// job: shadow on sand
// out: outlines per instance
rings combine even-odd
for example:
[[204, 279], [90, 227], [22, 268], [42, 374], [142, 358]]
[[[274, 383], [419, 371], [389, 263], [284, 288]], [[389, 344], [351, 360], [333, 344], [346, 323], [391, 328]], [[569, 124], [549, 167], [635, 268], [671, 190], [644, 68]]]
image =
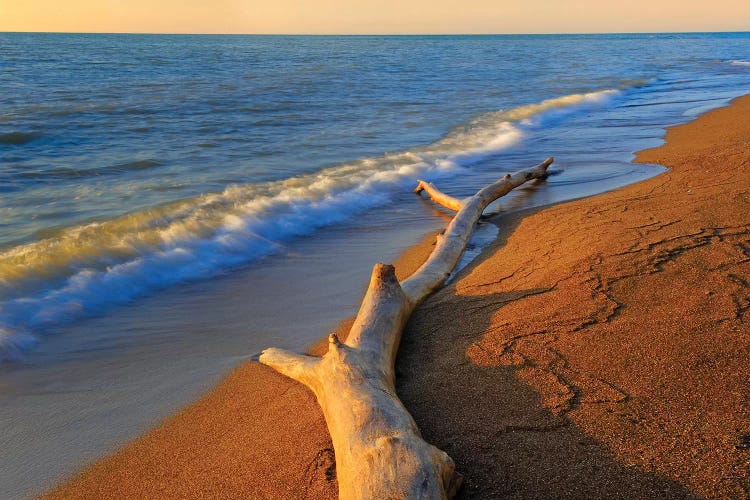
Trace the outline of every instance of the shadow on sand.
[[[556, 415], [544, 407], [539, 394], [515, 375], [516, 368], [504, 366], [476, 366], [467, 356], [467, 349], [488, 330], [493, 315], [503, 303], [536, 291], [530, 290], [479, 296], [457, 296], [453, 286], [447, 286], [426, 300], [414, 313], [405, 331], [397, 362], [397, 389], [400, 397], [415, 419], [426, 440], [448, 453], [466, 479], [458, 498], [618, 498], [641, 499], [664, 498], [695, 498], [681, 484], [653, 473], [617, 462], [608, 449], [582, 432], [565, 415]], [[503, 218], [503, 235], [509, 235], [522, 218], [518, 215]]]

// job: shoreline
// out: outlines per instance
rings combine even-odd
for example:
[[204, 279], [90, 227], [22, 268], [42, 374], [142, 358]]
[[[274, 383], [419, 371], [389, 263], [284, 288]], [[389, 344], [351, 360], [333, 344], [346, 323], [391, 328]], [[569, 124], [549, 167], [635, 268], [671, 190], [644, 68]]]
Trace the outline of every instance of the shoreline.
[[[677, 381], [633, 345], [631, 337], [641, 335], [627, 300], [647, 293], [623, 269], [637, 269], [641, 262], [619, 262], [609, 267], [602, 241], [637, 260], [650, 251], [656, 252], [656, 271], [644, 275], [662, 279], [665, 272], [677, 272], [670, 283], [651, 283], [651, 301], [634, 301], [645, 310], [678, 306], [680, 298], [667, 286], [682, 278], [677, 270], [663, 270], [688, 254], [711, 247], [711, 236], [689, 230], [650, 243], [649, 238], [681, 229], [684, 223], [656, 220], [666, 209], [646, 214], [642, 207], [663, 182], [683, 182], [685, 162], [715, 162], [719, 143], [724, 151], [729, 140], [742, 166], [741, 141], [750, 139], [750, 120], [741, 117], [750, 110], [750, 95], [684, 124], [668, 128], [665, 145], [638, 153], [636, 161], [663, 164], [671, 169], [652, 178], [599, 195], [502, 217], [499, 237], [452, 282], [422, 304], [405, 331], [397, 368], [399, 393], [428, 440], [450, 454], [467, 480], [460, 496], [515, 495], [536, 497], [617, 494], [627, 488], [638, 498], [665, 491], [669, 497], [691, 496], [719, 486], [725, 493], [740, 493], [747, 478], [735, 462], [750, 422], [744, 414], [725, 418], [741, 430], [725, 433], [680, 435], [668, 416], [675, 403], [671, 390], [685, 385], [719, 393], [729, 402], [720, 406], [724, 418], [732, 402], [741, 409], [742, 386], [731, 386], [739, 396], [713, 386]], [[336, 495], [333, 455], [322, 415], [309, 391], [256, 363], [245, 363], [228, 375], [216, 388], [139, 438], [94, 463], [47, 494], [49, 498], [175, 495], [180, 496], [226, 496], [251, 491], [258, 496], [329, 498]], [[430, 250], [430, 234], [395, 263], [399, 273], [410, 274]], [[740, 364], [749, 341], [734, 343], [734, 358], [722, 350], [721, 361], [734, 367], [733, 381], [748, 370]], [[684, 442], [670, 445], [680, 451], [678, 463], [669, 463], [660, 432]], [[693, 193], [671, 194], [671, 210], [690, 211]], [[641, 363], [649, 369], [634, 391], [627, 374]], [[709, 305], [696, 300], [702, 325], [712, 316], [705, 312], [722, 292], [711, 290]], [[644, 219], [634, 234], [620, 222], [627, 217]], [[680, 237], [701, 239], [698, 246], [670, 247]], [[680, 348], [697, 356], [703, 353], [681, 336]], [[614, 338], [634, 352], [612, 354]], [[707, 448], [721, 442], [728, 450], [719, 456]], [[657, 391], [652, 384], [664, 378], [674, 385]], [[737, 210], [716, 218], [737, 219], [744, 214]], [[664, 360], [676, 355], [674, 346], [659, 354]], [[721, 305], [744, 304], [741, 289], [737, 298]], [[730, 478], [716, 477], [718, 471], [730, 466]], [[733, 276], [746, 277], [742, 261]], [[659, 335], [660, 342], [669, 347], [670, 336]], [[670, 301], [666, 305], [657, 300], [661, 291]], [[593, 344], [601, 359], [586, 352]], [[733, 320], [722, 318], [722, 333]], [[716, 131], [730, 126], [735, 135]], [[542, 269], [530, 264], [547, 259]], [[748, 238], [745, 233], [720, 238]], [[677, 288], [691, 296], [691, 287]]]

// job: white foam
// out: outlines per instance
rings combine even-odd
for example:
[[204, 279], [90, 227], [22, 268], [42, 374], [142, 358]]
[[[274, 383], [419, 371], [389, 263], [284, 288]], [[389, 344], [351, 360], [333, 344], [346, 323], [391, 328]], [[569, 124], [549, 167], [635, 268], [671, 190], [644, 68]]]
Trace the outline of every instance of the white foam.
[[730, 64], [740, 66], [750, 66], [750, 61], [744, 60], [731, 60], [727, 62]]
[[295, 237], [311, 234], [319, 228], [342, 221], [370, 208], [387, 203], [392, 193], [409, 189], [418, 177], [431, 180], [454, 175], [477, 160], [517, 143], [529, 127], [538, 127], [546, 118], [604, 102], [616, 92], [607, 90], [601, 92], [571, 95], [509, 110], [483, 114], [429, 146], [357, 161], [274, 182], [229, 186], [224, 191], [177, 202], [108, 221], [69, 228], [57, 236], [14, 248], [0, 255], [0, 293], [6, 296], [0, 307], [0, 358], [14, 356], [34, 340], [27, 332], [38, 331], [46, 325], [102, 312], [113, 305], [124, 303], [180, 282], [213, 276], [283, 248], [285, 242]]

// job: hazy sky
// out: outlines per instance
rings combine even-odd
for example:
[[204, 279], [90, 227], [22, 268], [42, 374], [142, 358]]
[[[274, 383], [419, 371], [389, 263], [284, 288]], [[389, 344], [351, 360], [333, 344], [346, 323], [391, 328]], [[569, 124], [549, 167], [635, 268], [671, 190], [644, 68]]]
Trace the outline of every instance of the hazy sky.
[[750, 31], [750, 0], [388, 0], [61, 0], [0, 0], [0, 31], [150, 32], [161, 33], [546, 33], [668, 31]]

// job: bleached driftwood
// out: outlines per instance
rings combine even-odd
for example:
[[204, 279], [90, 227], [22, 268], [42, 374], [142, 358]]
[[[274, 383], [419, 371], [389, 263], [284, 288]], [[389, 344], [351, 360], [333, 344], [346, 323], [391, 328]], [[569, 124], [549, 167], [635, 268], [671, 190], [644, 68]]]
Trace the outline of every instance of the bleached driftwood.
[[345, 342], [341, 342], [334, 333], [329, 336], [329, 350], [320, 358], [269, 347], [260, 356], [259, 361], [304, 384], [314, 392], [323, 411], [332, 439], [336, 460], [340, 499], [373, 499], [452, 498], [458, 490], [462, 478], [447, 454], [423, 440], [413, 419], [395, 393], [395, 359], [404, 326], [417, 304], [443, 284], [458, 262], [483, 211], [490, 203], [527, 181], [546, 177], [552, 157], [537, 166], [506, 176], [463, 201], [442, 193], [430, 184], [420, 181], [416, 192], [426, 191], [434, 201], [457, 212], [445, 232], [440, 235], [430, 258], [410, 277], [400, 284], [391, 265], [376, 264], [366, 293], [355, 321]]
[[413, 191], [418, 194], [423, 191], [427, 193], [430, 198], [436, 203], [445, 207], [455, 212], [458, 212], [462, 206], [462, 201], [456, 198], [443, 193], [432, 184], [419, 179], [417, 187]]

